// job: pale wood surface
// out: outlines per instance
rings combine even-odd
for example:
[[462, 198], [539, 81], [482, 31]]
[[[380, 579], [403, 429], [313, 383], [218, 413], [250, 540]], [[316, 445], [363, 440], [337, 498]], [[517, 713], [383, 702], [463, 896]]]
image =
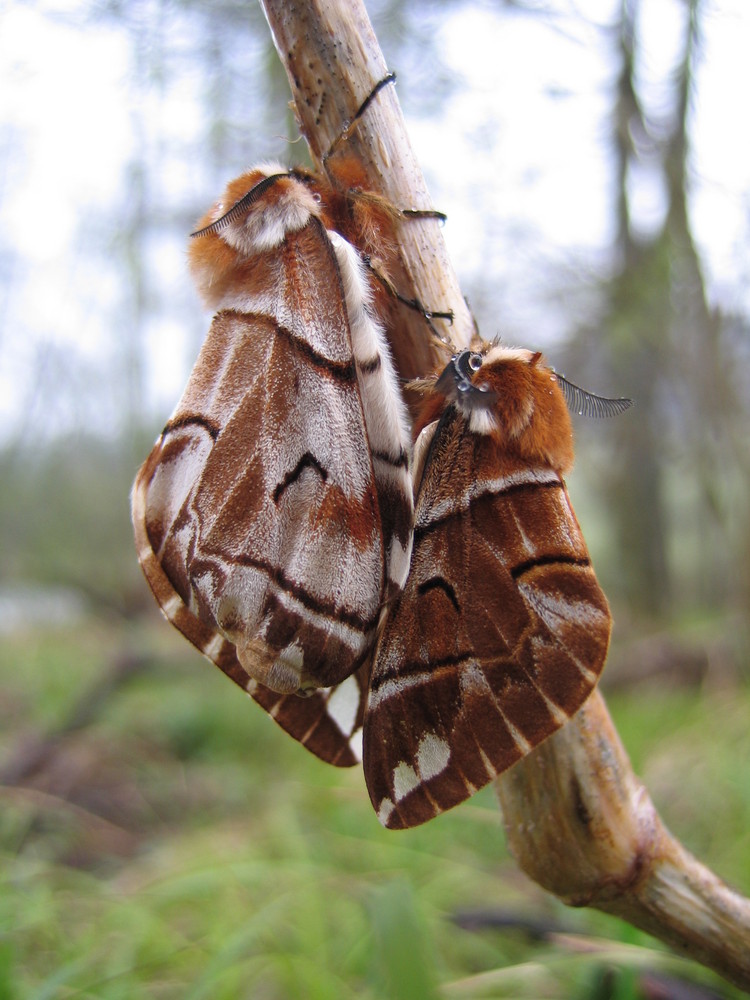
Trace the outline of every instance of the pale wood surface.
[[[692, 857], [664, 827], [644, 787], [636, 778], [600, 694], [596, 692], [571, 723], [495, 782], [510, 847], [521, 868], [535, 881], [573, 906], [591, 905], [626, 920], [714, 970], [744, 989], [750, 989], [750, 903]], [[388, 70], [361, 0], [261, 0], [280, 56], [288, 74], [300, 127], [318, 167], [367, 95]], [[347, 151], [361, 159], [372, 187], [398, 207], [433, 207], [408, 139], [394, 87], [381, 90], [356, 129], [345, 140]], [[452, 329], [439, 328], [457, 346], [465, 346], [475, 332], [437, 226], [431, 221], [403, 223], [399, 234], [404, 271], [392, 276], [400, 291], [438, 309], [452, 308], [456, 316]], [[401, 344], [392, 345], [403, 376], [422, 375], [441, 360], [441, 351], [416, 313]]]
[[[319, 3], [306, 0], [265, 0], [262, 4], [271, 27], [276, 47], [287, 71], [299, 126], [308, 143], [315, 167], [326, 170], [325, 157], [336, 143], [332, 158], [343, 155], [355, 156], [365, 168], [369, 189], [382, 195], [399, 209], [441, 209], [433, 204], [408, 139], [395, 83], [380, 90], [348, 137], [339, 142], [342, 131], [377, 84], [389, 71], [362, 3]], [[453, 325], [438, 319], [433, 324], [441, 337], [461, 348], [469, 343], [474, 325], [449, 261], [440, 223], [430, 219], [402, 221], [397, 234], [401, 264], [390, 273], [394, 284], [405, 296], [413, 297], [434, 311], [454, 311]], [[445, 360], [421, 315], [402, 310], [401, 342], [391, 344], [402, 377], [409, 379], [428, 372]]]
[[663, 824], [646, 790], [634, 773], [600, 693], [596, 690], [570, 724], [495, 781], [510, 848], [522, 869], [540, 885], [573, 906], [590, 905], [617, 916], [654, 935], [678, 951], [714, 969], [745, 989], [750, 988], [750, 901], [734, 891], [684, 849]]

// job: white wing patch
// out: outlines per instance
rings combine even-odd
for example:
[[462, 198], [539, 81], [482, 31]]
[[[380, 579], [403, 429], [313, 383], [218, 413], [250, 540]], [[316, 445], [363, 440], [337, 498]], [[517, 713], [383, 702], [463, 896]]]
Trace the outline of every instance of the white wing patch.
[[348, 737], [352, 734], [356, 721], [360, 700], [360, 688], [353, 674], [332, 689], [326, 703], [326, 711], [343, 734]]
[[405, 584], [408, 574], [412, 549], [412, 536], [409, 537], [409, 543], [405, 546], [402, 545], [395, 536], [392, 538], [389, 556], [389, 578], [401, 588]]
[[400, 801], [408, 794], [419, 786], [420, 780], [416, 772], [415, 768], [401, 761], [393, 771], [393, 789], [396, 802]]
[[426, 781], [438, 775], [447, 767], [450, 756], [450, 747], [447, 741], [439, 737], [433, 732], [423, 737], [419, 745], [417, 760], [417, 768], [422, 781]]
[[433, 733], [427, 733], [420, 741], [414, 767], [401, 760], [393, 772], [393, 791], [396, 802], [401, 801], [404, 797], [423, 783], [428, 781], [444, 771], [448, 764], [450, 757], [450, 747], [447, 741]]
[[597, 628], [606, 620], [606, 615], [587, 600], [572, 600], [543, 590], [536, 584], [519, 581], [519, 589], [528, 603], [545, 623], [553, 634], [559, 634], [561, 629], [570, 623], [583, 627]]

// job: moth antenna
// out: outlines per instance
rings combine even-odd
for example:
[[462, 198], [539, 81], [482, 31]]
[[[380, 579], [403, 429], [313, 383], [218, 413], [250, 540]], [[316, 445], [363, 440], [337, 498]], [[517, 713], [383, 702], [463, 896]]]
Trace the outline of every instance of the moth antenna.
[[241, 217], [250, 205], [254, 203], [269, 187], [279, 179], [289, 177], [292, 171], [267, 176], [257, 184], [238, 201], [223, 215], [212, 223], [190, 234], [191, 239], [218, 233]]
[[570, 412], [589, 417], [602, 418], [619, 415], [633, 405], [633, 400], [628, 398], [609, 398], [600, 396], [583, 389], [570, 381], [555, 371], [554, 376], [559, 383]]

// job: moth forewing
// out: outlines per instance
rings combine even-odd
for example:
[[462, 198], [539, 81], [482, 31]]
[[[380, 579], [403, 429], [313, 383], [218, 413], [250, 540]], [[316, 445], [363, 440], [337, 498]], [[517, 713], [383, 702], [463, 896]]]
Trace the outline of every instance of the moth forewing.
[[356, 250], [338, 232], [329, 234], [336, 254], [343, 283], [345, 302], [348, 316], [374, 475], [378, 493], [388, 581], [388, 593], [393, 594], [403, 586], [408, 572], [411, 554], [413, 525], [413, 493], [410, 467], [411, 439], [408, 416], [399, 389], [397, 377], [384, 331], [374, 311], [369, 275]]
[[[408, 428], [384, 333], [373, 307], [369, 275], [352, 247], [335, 232], [321, 181], [273, 166], [251, 172], [229, 185], [222, 201], [204, 217], [190, 251], [191, 270], [206, 301], [218, 310], [181, 400], [135, 482], [133, 509], [140, 560], [164, 613], [191, 640], [297, 738], [326, 759], [343, 764], [362, 722], [364, 688], [383, 603], [402, 584], [411, 548], [412, 510]], [[332, 722], [341, 739], [321, 739], [321, 729]], [[291, 693], [314, 691], [304, 702]]]
[[[595, 684], [606, 657], [611, 623], [607, 601], [599, 586], [562, 478], [572, 461], [572, 433], [564, 399], [551, 371], [534, 354], [494, 347], [470, 376], [471, 399], [463, 391], [451, 395], [440, 417], [422, 431], [416, 449], [415, 478], [419, 479], [412, 562], [405, 589], [395, 602], [380, 640], [371, 680], [364, 744], [364, 767], [371, 798], [381, 821], [388, 827], [412, 827], [461, 802], [548, 737], [580, 708]], [[455, 377], [466, 378], [465, 364]]]

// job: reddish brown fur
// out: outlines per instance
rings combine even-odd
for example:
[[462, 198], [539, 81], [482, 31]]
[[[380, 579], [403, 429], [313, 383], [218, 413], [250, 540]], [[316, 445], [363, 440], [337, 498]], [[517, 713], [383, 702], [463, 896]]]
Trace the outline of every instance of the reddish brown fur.
[[[227, 244], [220, 233], [209, 233], [199, 238], [191, 240], [188, 247], [188, 264], [194, 280], [203, 298], [210, 301], [218, 301], [235, 281], [245, 279], [240, 270], [242, 262], [238, 257], [237, 251]], [[196, 230], [204, 229], [228, 211], [258, 183], [264, 178], [265, 174], [259, 170], [252, 170], [229, 182], [222, 197], [197, 221]]]
[[572, 425], [565, 400], [553, 372], [537, 357], [537, 362], [532, 364], [516, 359], [485, 364], [474, 377], [474, 383], [485, 384], [498, 395], [493, 411], [500, 427], [493, 434], [501, 450], [509, 451], [531, 464], [542, 462], [550, 466], [563, 475], [572, 467], [574, 454]]
[[[311, 190], [319, 198], [319, 216], [326, 228], [336, 230], [356, 247], [371, 256], [377, 255], [377, 261], [387, 280], [387, 263], [394, 251], [393, 223], [399, 212], [385, 199], [363, 189], [364, 175], [360, 165], [353, 160], [340, 159], [331, 171], [335, 185], [304, 170], [298, 170], [287, 179], [281, 178], [263, 195], [268, 204], [277, 201], [304, 177]], [[203, 297], [215, 303], [234, 281], [245, 283], [247, 276], [242, 270], [243, 262], [236, 250], [228, 245], [219, 233], [209, 233], [190, 243], [188, 254], [190, 269]], [[262, 170], [252, 170], [231, 181], [227, 186], [221, 199], [199, 219], [196, 228], [203, 229], [228, 211], [267, 175]]]
[[[351, 233], [363, 218], [355, 197], [303, 172], [265, 166], [236, 178], [198, 225], [204, 232], [190, 244], [190, 266], [205, 301], [219, 309], [176, 413], [191, 425], [176, 447], [178, 431], [170, 429], [152, 454], [162, 474], [154, 490], [150, 476], [139, 494], [138, 517], [159, 532], [158, 560], [173, 589], [166, 597], [172, 616], [190, 617], [190, 606], [236, 648], [249, 676], [283, 694], [313, 685], [327, 688], [344, 680], [366, 652], [392, 581], [385, 579], [392, 535], [410, 548], [413, 513], [411, 485], [404, 467], [401, 487], [373, 472], [352, 347], [343, 280], [334, 247], [322, 228]], [[390, 435], [379, 428], [381, 452], [396, 461], [407, 446], [400, 424]], [[376, 201], [368, 231], [374, 235], [385, 218]], [[138, 553], [149, 562], [155, 550], [145, 541]], [[298, 664], [286, 647], [305, 648]], [[188, 528], [199, 541], [193, 550], [185, 541]], [[379, 502], [397, 512], [379, 517]], [[172, 595], [178, 595], [184, 607], [174, 613]], [[335, 442], [336, 429], [347, 428], [343, 442]], [[267, 583], [244, 584], [252, 576]], [[317, 416], [305, 421], [306, 407]], [[382, 533], [387, 524], [387, 555]], [[290, 503], [291, 515], [279, 514]], [[343, 564], [336, 582], [336, 562]]]
[[394, 223], [401, 213], [386, 199], [367, 189], [367, 178], [362, 166], [355, 158], [337, 157], [327, 161], [327, 168], [332, 184], [316, 180], [316, 187], [330, 216], [330, 225], [336, 220], [335, 228], [350, 242], [366, 253], [387, 261], [395, 251]]
[[[551, 467], [564, 476], [572, 467], [574, 455], [572, 426], [565, 399], [554, 374], [539, 353], [492, 348], [486, 356], [481, 369], [472, 376], [472, 385], [491, 391], [496, 398], [487, 404], [498, 425], [490, 434], [496, 444], [496, 460], [502, 464], [504, 455], [531, 465], [542, 463]], [[414, 426], [414, 438], [428, 425], [439, 418], [448, 404], [445, 397], [435, 389], [436, 374], [431, 380], [412, 383], [411, 387], [426, 393]]]
[[[416, 440], [422, 430], [440, 417], [446, 405], [445, 398], [433, 390], [423, 400], [420, 406], [418, 414], [413, 426], [413, 435]], [[418, 383], [410, 383], [407, 388], [416, 388]]]
[[571, 424], [559, 383], [538, 354], [494, 346], [484, 355], [479, 371], [472, 372], [477, 359], [456, 358], [439, 376], [416, 384], [426, 395], [418, 426], [426, 426], [417, 444], [415, 477], [418, 481], [413, 556], [406, 584], [385, 623], [372, 673], [363, 758], [369, 793], [382, 822], [391, 829], [415, 826], [464, 800], [553, 733], [578, 710], [589, 695], [606, 659], [611, 623], [607, 601], [598, 583], [562, 478], [573, 459]]

